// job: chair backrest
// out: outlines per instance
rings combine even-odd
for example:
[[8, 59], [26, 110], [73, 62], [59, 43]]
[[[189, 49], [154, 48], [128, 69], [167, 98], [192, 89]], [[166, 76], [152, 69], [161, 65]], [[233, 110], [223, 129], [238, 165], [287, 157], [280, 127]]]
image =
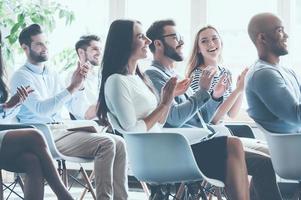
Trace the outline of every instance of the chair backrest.
[[119, 123], [115, 116], [109, 112], [107, 114], [108, 120], [113, 130], [113, 131], [117, 131], [119, 133], [123, 135], [125, 132], [121, 127], [119, 124]]
[[20, 124], [0, 124], [0, 131], [13, 129], [17, 129], [30, 128], [34, 128], [34, 127], [30, 125]]
[[300, 151], [301, 141], [301, 134], [283, 133], [272, 133], [263, 128], [261, 125], [257, 124], [257, 126], [264, 134], [266, 138], [271, 156], [272, 161], [275, 172], [281, 177], [287, 179], [297, 180], [301, 180], [301, 155]]
[[[205, 177], [199, 169], [195, 160], [191, 149], [185, 137], [176, 133], [136, 133], [132, 134], [124, 134], [124, 139], [126, 141], [129, 159], [133, 173], [138, 180], [150, 183], [157, 184], [173, 183], [195, 181], [205, 178]], [[224, 186], [222, 182], [213, 182], [213, 183], [220, 187]]]

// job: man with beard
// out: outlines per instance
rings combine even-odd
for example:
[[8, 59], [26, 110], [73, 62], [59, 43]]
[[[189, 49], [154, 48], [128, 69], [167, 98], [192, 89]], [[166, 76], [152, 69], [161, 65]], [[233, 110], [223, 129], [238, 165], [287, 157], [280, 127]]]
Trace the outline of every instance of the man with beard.
[[[152, 25], [148, 30], [146, 34], [153, 42], [148, 46], [155, 57], [149, 69], [145, 72], [153, 83], [155, 87], [159, 92], [168, 79], [173, 76], [178, 76], [174, 70], [175, 61], [182, 61], [183, 59], [182, 48], [184, 43], [181, 36], [177, 32], [175, 22], [171, 20], [164, 20], [153, 23]], [[189, 88], [191, 79], [184, 79], [183, 81], [179, 82], [176, 88], [175, 101], [170, 109], [165, 127], [172, 127], [199, 126], [200, 122], [197, 112], [201, 109], [212, 110], [217, 110], [215, 109], [205, 108], [208, 106], [218, 107], [223, 101], [222, 93], [218, 94], [214, 91], [210, 95], [208, 92], [213, 78], [217, 69], [208, 67], [205, 71], [204, 76], [201, 77], [200, 83], [200, 90], [194, 93]]]
[[[207, 125], [202, 118], [200, 113], [201, 109], [210, 110], [205, 106], [218, 106], [222, 101], [222, 93], [214, 91], [210, 95], [208, 92], [213, 77], [216, 71], [215, 71], [209, 67], [204, 72], [200, 79], [200, 90], [194, 93], [189, 89], [190, 80], [185, 79], [177, 84], [174, 101], [171, 106], [166, 123], [163, 127], [170, 127], [179, 128], [183, 127], [200, 128], [208, 128], [209, 136], [217, 137], [221, 135], [227, 135], [228, 130], [224, 127], [222, 127], [224, 132], [216, 134], [212, 127]], [[182, 47], [184, 43], [182, 39], [177, 32], [175, 22], [171, 20], [161, 20], [153, 23], [147, 31], [146, 36], [152, 40], [152, 42], [149, 46], [154, 58], [150, 68], [145, 71], [145, 74], [149, 77], [158, 93], [160, 94], [161, 89], [169, 79], [170, 77], [178, 75], [174, 72], [175, 61], [183, 61]], [[244, 147], [248, 174], [252, 176], [250, 191], [251, 199], [271, 199], [278, 200], [282, 199], [276, 182], [275, 174], [269, 155], [265, 155], [268, 153], [267, 146], [257, 143], [257, 141], [253, 139], [241, 139]], [[212, 154], [215, 152], [207, 152]]]
[[[73, 110], [72, 115], [77, 119], [94, 119], [96, 116], [96, 105], [98, 98], [98, 93], [100, 86], [100, 79], [99, 74], [100, 66], [101, 50], [100, 38], [95, 35], [86, 35], [80, 37], [80, 39], [76, 42], [75, 47], [80, 63], [84, 64], [85, 63], [90, 66], [90, 69], [85, 80], [82, 94], [84, 97], [75, 98], [74, 101], [78, 101], [77, 105], [78, 105], [77, 109]], [[71, 72], [67, 80], [68, 84], [70, 81], [72, 76]]]
[[249, 35], [257, 50], [258, 55], [258, 59], [248, 72], [246, 82], [246, 95], [249, 107], [248, 112], [251, 117], [258, 123], [271, 132], [284, 133], [301, 133], [301, 96], [300, 89], [301, 85], [300, 78], [293, 70], [284, 67], [279, 64], [280, 56], [288, 54], [287, 45], [286, 43], [288, 36], [284, 30], [281, 20], [276, 16], [270, 13], [262, 13], [254, 16], [249, 23], [248, 30]]
[[19, 36], [19, 42], [27, 57], [27, 62], [16, 71], [12, 78], [12, 90], [15, 91], [21, 85], [30, 85], [34, 91], [21, 106], [19, 114], [17, 116], [20, 122], [29, 123], [47, 123], [52, 130], [55, 143], [59, 151], [65, 155], [90, 158], [94, 158], [96, 196], [98, 200], [111, 200], [116, 199], [123, 200], [127, 200], [127, 161], [124, 140], [120, 137], [115, 135], [102, 133], [101, 135], [96, 131], [78, 130], [72, 131], [68, 129], [72, 123], [67, 121], [62, 123], [61, 109], [66, 106], [70, 112], [78, 106], [72, 100], [83, 91], [83, 84], [89, 70], [89, 65], [79, 62], [77, 67], [72, 76], [70, 84], [65, 88], [60, 82], [58, 74], [44, 64], [48, 59], [48, 50], [45, 36], [38, 24], [32, 24], [22, 30]]

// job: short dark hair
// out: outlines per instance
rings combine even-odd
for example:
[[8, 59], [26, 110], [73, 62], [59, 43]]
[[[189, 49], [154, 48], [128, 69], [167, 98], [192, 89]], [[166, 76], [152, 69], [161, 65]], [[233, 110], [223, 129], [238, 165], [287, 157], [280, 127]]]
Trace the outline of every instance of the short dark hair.
[[175, 21], [171, 19], [166, 19], [168, 20], [163, 20], [155, 21], [148, 29], [146, 33], [147, 37], [152, 41], [153, 41], [149, 46], [150, 49], [153, 54], [155, 51], [154, 40], [162, 39], [161, 38], [164, 32], [164, 27], [167, 26], [174, 26], [176, 25]]
[[40, 25], [36, 24], [32, 24], [29, 26], [24, 28], [21, 32], [19, 36], [19, 41], [20, 45], [24, 44], [28, 46], [30, 46], [32, 41], [31, 38], [33, 36], [43, 33], [42, 29], [41, 29]]
[[79, 40], [76, 42], [75, 47], [76, 52], [78, 52], [79, 47], [80, 48], [86, 50], [89, 45], [90, 47], [90, 42], [93, 41], [100, 41], [100, 37], [99, 37], [96, 35], [83, 35], [85, 36], [81, 36]]

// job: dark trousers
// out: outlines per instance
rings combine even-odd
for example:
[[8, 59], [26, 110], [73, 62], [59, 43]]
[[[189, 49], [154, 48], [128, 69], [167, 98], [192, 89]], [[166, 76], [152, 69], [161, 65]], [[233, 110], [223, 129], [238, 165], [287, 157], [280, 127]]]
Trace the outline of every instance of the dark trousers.
[[251, 200], [280, 200], [282, 199], [276, 180], [275, 172], [274, 171], [270, 157], [268, 156], [255, 151], [246, 149], [245, 152], [246, 162], [247, 166], [248, 174], [252, 176], [251, 182], [250, 185], [250, 194]]

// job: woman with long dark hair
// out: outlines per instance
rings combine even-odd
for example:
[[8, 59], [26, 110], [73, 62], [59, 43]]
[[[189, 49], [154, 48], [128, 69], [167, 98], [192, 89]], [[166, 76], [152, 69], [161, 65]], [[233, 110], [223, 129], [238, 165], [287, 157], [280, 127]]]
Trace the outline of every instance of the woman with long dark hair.
[[[108, 123], [107, 118], [108, 111], [116, 118], [121, 128], [126, 132], [150, 132], [161, 131], [161, 127], [165, 122], [171, 103], [173, 100], [177, 78], [173, 77], [169, 80], [163, 88], [161, 98], [159, 101], [141, 72], [138, 67], [138, 60], [146, 58], [148, 45], [152, 42], [144, 35], [140, 22], [128, 20], [116, 20], [111, 24], [105, 47], [102, 64], [102, 80], [99, 101], [98, 116], [101, 121]], [[247, 172], [242, 146], [239, 140], [235, 138], [221, 137], [197, 143], [191, 146], [193, 152], [199, 167], [207, 176], [218, 179], [225, 182], [229, 196], [233, 199], [245, 200], [249, 199]], [[221, 157], [218, 158], [210, 156], [210, 151], [220, 151]]]
[[[44, 193], [44, 177], [49, 185], [55, 193], [59, 200], [71, 200], [73, 199], [61, 181], [53, 163], [46, 144], [41, 134], [36, 129], [20, 129], [16, 130], [8, 130], [0, 131], [0, 169], [4, 169], [10, 171], [24, 173], [26, 174], [24, 189], [24, 200], [39, 200], [43, 199]], [[28, 95], [33, 92], [29, 86], [18, 88], [17, 93], [10, 98], [6, 85], [3, 79], [4, 73], [4, 68], [2, 60], [2, 53], [0, 47], [0, 123], [2, 124], [6, 119], [14, 116], [15, 111], [22, 102], [25, 101]], [[2, 48], [1, 35], [1, 31], [0, 34], [0, 43]]]

